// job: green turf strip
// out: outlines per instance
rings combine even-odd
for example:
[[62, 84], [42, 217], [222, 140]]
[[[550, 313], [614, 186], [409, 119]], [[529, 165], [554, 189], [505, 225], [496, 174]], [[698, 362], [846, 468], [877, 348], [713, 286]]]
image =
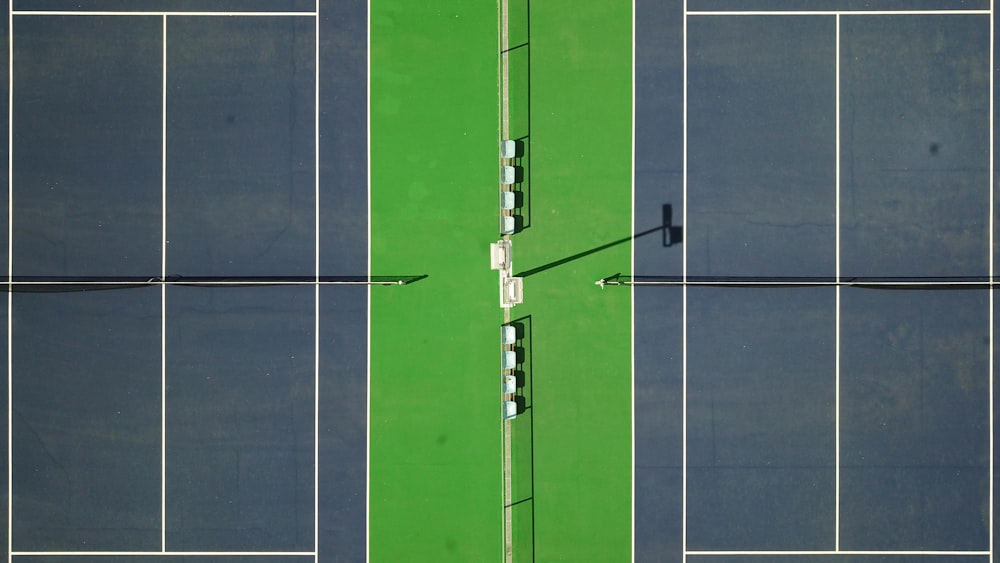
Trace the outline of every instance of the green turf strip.
[[[488, 269], [487, 243], [496, 239], [497, 94], [496, 85], [497, 5], [471, 2], [371, 2], [372, 186], [372, 273], [427, 274], [431, 277], [408, 287], [372, 289], [370, 561], [496, 561], [502, 556], [499, 396], [496, 274]], [[630, 293], [620, 289], [598, 290], [593, 280], [630, 267], [631, 9], [630, 2], [588, 3], [584, 11], [578, 3], [512, 0], [510, 45], [529, 44], [511, 53], [511, 136], [527, 136], [524, 231], [514, 237], [514, 270], [525, 273], [525, 303], [512, 311], [525, 321], [523, 399], [528, 408], [513, 425], [515, 561], [628, 561], [630, 553]]]
[[[525, 36], [530, 44], [511, 53], [511, 136], [528, 135], [525, 198], [530, 205], [526, 229], [514, 237], [514, 270], [525, 273], [525, 303], [514, 309], [514, 317], [530, 317], [526, 359], [526, 402], [531, 408], [514, 422], [514, 501], [522, 501], [514, 511], [515, 561], [629, 561], [631, 552], [630, 295], [626, 288], [597, 289], [594, 280], [630, 268], [631, 188], [631, 2], [588, 2], [511, 0], [511, 46]], [[530, 105], [520, 98], [530, 94]]]
[[497, 186], [498, 164], [497, 5], [492, 2], [371, 0], [371, 266], [373, 274], [392, 273], [426, 274], [430, 277], [405, 287], [371, 288], [370, 487], [370, 561], [498, 561], [502, 553], [502, 506], [498, 307], [497, 276], [489, 267], [488, 243], [497, 239]]

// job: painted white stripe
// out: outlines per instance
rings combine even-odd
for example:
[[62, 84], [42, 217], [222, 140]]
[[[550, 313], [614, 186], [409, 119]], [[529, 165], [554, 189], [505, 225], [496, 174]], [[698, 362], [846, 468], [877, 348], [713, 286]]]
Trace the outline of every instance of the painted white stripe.
[[805, 551], [793, 550], [783, 551], [779, 550], [773, 551], [723, 551], [690, 551], [685, 554], [692, 556], [799, 556], [822, 555], [851, 555], [860, 556], [864, 555], [881, 556], [959, 556], [980, 557], [989, 555], [990, 551], [880, 551], [876, 550], [868, 551], [851, 550], [837, 551], [827, 550]]
[[[684, 282], [682, 292], [682, 539], [682, 563], [687, 562], [687, 364], [688, 356], [687, 335], [688, 331], [687, 320], [688, 293], [687, 278], [687, 244], [682, 244], [682, 278]], [[682, 100], [682, 160], [683, 224], [686, 232], [690, 232], [688, 217], [688, 128], [687, 118], [688, 98], [688, 85], [687, 0], [683, 0], [684, 14], [682, 28], [683, 49], [682, 54], [683, 95]]]
[[758, 10], [756, 11], [690, 11], [685, 14], [689, 16], [832, 16], [839, 15], [862, 16], [903, 15], [989, 15], [991, 10], [867, 10], [804, 10], [800, 11], [788, 10]]
[[13, 465], [12, 448], [13, 433], [12, 428], [12, 308], [13, 287], [11, 282], [13, 278], [12, 266], [13, 240], [13, 191], [12, 186], [13, 154], [14, 150], [12, 128], [13, 130], [14, 70], [14, 45], [13, 40], [14, 32], [12, 11], [14, 0], [9, 0], [8, 5], [8, 112], [8, 186], [7, 190], [8, 208], [8, 250], [7, 340], [7, 392], [8, 396], [7, 411], [8, 445], [7, 468], [7, 496], [8, 500], [7, 515], [7, 543], [8, 563], [12, 562], [12, 546], [13, 542], [12, 529], [13, 516], [12, 503], [12, 469]]
[[87, 11], [77, 10], [73, 11], [39, 10], [16, 10], [11, 13], [17, 16], [158, 16], [211, 17], [315, 17], [317, 12], [230, 12], [166, 11]]
[[[161, 184], [161, 279], [166, 278], [167, 224], [167, 215], [166, 211], [167, 193], [166, 181], [167, 167], [166, 154], [167, 148], [166, 128], [167, 120], [166, 116], [167, 104], [167, 16], [162, 16], [162, 62], [161, 135]], [[166, 392], [166, 285], [161, 285], [161, 433], [161, 551], [166, 552]]]
[[90, 556], [113, 557], [120, 556], [124, 557], [131, 556], [217, 556], [222, 557], [265, 556], [315, 557], [315, 552], [285, 551], [262, 552], [244, 551], [215, 552], [211, 551], [161, 551], [16, 551], [11, 554], [18, 557], [43, 556], [64, 556], [85, 557]]
[[[841, 282], [840, 235], [841, 218], [840, 197], [841, 169], [840, 158], [840, 49], [841, 19], [839, 13], [835, 19], [835, 165], [835, 273], [837, 282]], [[841, 327], [840, 322], [841, 286], [837, 284], [835, 294], [835, 479], [835, 540], [834, 545], [836, 550], [840, 550], [840, 471], [841, 467], [840, 436], [840, 345]]]
[[[994, 55], [995, 41], [994, 0], [990, 0], [990, 37], [989, 60], [989, 112], [990, 116], [989, 137], [989, 180], [988, 184], [989, 196], [989, 274], [991, 283], [994, 279], [995, 268], [994, 249], [995, 226], [994, 191], [994, 129], [995, 125], [994, 108]], [[989, 531], [989, 562], [994, 563], [994, 493], [995, 489], [994, 476], [995, 459], [994, 452], [994, 291], [989, 291], [989, 355], [988, 360], [989, 374], [989, 508], [988, 527]]]
[[315, 309], [314, 320], [314, 482], [314, 544], [313, 551], [315, 552], [314, 561], [318, 563], [319, 555], [319, 433], [320, 393], [320, 263], [320, 68], [320, 35], [319, 0], [315, 1], [314, 35], [314, 64], [315, 68], [314, 85], [314, 190], [315, 222], [314, 267], [315, 271], [314, 302]]

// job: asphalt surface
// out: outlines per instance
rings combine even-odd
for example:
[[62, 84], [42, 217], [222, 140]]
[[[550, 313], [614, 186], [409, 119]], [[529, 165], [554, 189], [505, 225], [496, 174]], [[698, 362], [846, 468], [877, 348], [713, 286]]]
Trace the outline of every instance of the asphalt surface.
[[[161, 471], [166, 470], [166, 550], [312, 551], [315, 545], [330, 560], [357, 560], [365, 554], [367, 289], [324, 286], [316, 304], [313, 287], [211, 288], [170, 286], [166, 292], [166, 333], [162, 335], [159, 288], [13, 294], [13, 550], [160, 550]], [[161, 17], [15, 17], [13, 140], [13, 275], [65, 279], [156, 277], [161, 275], [163, 34]], [[276, 18], [169, 17], [167, 21], [166, 272], [168, 276], [311, 276], [316, 274], [315, 19], [307, 16]], [[367, 275], [366, 3], [324, 2], [320, 22], [319, 273], [326, 276]], [[166, 341], [166, 458], [161, 460], [161, 335]], [[313, 3], [289, 2], [240, 4], [240, 9], [307, 10]], [[172, 10], [230, 10], [234, 2], [172, 3]], [[315, 390], [315, 311], [319, 311], [320, 400], [317, 414]], [[100, 9], [165, 9], [166, 3], [100, 3]], [[94, 8], [74, 2], [45, 4], [50, 9]], [[317, 415], [319, 419], [319, 459], [315, 455]]]
[[[635, 232], [664, 225], [664, 206], [669, 206], [671, 228], [684, 234], [679, 244], [651, 235], [635, 238], [635, 275], [681, 276], [685, 244], [689, 276], [823, 277], [849, 276], [914, 277], [989, 275], [989, 16], [841, 16], [838, 57], [836, 16], [689, 16], [687, 28], [687, 201], [683, 189], [683, 15], [678, 7], [640, 0], [636, 5]], [[833, 550], [837, 545], [837, 289], [780, 287], [687, 288], [686, 426], [684, 419], [684, 295], [678, 286], [635, 289], [635, 561], [681, 561], [684, 524], [688, 550]], [[989, 291], [844, 289], [840, 291], [839, 549], [846, 550], [989, 550]], [[781, 1], [746, 3], [704, 0], [689, 2], [690, 10], [801, 9]], [[899, 8], [900, 3], [824, 3], [809, 9]], [[682, 511], [684, 432], [687, 436], [687, 512]], [[955, 2], [941, 8], [983, 9], [982, 2]], [[836, 181], [840, 153], [839, 256]]]

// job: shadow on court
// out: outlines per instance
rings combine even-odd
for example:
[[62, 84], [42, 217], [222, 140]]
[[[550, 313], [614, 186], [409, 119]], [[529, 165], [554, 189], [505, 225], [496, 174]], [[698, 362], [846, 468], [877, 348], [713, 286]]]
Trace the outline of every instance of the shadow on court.
[[516, 327], [517, 337], [515, 348], [518, 353], [518, 363], [515, 372], [517, 379], [517, 391], [515, 397], [518, 415], [511, 423], [511, 496], [513, 557], [515, 561], [535, 561], [534, 462], [533, 421], [534, 407], [532, 393], [533, 374], [532, 363], [532, 338], [533, 328], [531, 314], [514, 320], [510, 324]]
[[643, 237], [656, 233], [662, 233], [662, 246], [666, 248], [683, 243], [683, 226], [673, 225], [673, 215], [672, 204], [663, 204], [662, 209], [662, 224], [656, 227], [641, 231], [632, 235], [581, 252], [522, 272], [518, 272], [515, 276], [522, 277], [527, 277], [565, 264], [631, 241]]

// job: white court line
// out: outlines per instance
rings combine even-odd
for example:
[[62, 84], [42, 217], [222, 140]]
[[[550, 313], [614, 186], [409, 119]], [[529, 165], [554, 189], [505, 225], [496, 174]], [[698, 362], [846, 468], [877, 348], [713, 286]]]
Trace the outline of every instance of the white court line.
[[[166, 129], [167, 123], [166, 113], [167, 107], [167, 18], [164, 14], [162, 18], [162, 82], [161, 115], [161, 222], [161, 278], [166, 278], [167, 215], [166, 213], [167, 189], [166, 179], [167, 169], [166, 155], [167, 147]], [[161, 445], [161, 551], [166, 552], [166, 392], [166, 285], [161, 285]]]
[[839, 551], [840, 547], [840, 468], [841, 464], [840, 449], [840, 343], [841, 329], [840, 320], [841, 288], [839, 284], [841, 275], [840, 252], [840, 227], [841, 223], [840, 194], [841, 173], [840, 158], [840, 49], [841, 19], [839, 13], [835, 19], [835, 129], [835, 237], [836, 256], [835, 261], [835, 273], [838, 284], [835, 291], [835, 550]]
[[319, 456], [320, 374], [320, 288], [319, 282], [320, 278], [320, 33], [319, 0], [315, 1], [314, 61], [315, 70], [314, 101], [314, 172], [315, 192], [314, 196], [315, 218], [314, 230], [315, 228], [314, 262], [315, 272], [314, 301], [315, 310], [314, 319], [314, 512], [314, 561], [318, 563], [319, 537]]
[[[995, 123], [994, 112], [994, 30], [995, 26], [994, 17], [994, 0], [990, 0], [990, 38], [989, 61], [989, 112], [990, 116], [989, 139], [989, 213], [990, 217], [989, 226], [989, 266], [990, 280], [993, 281], [995, 272], [994, 257], [995, 216], [994, 205], [994, 130]], [[994, 461], [994, 323], [994, 297], [992, 289], [989, 293], [989, 434], [989, 523], [989, 562], [993, 563], [994, 539]]]
[[[631, 561], [635, 562], [635, 465], [636, 461], [635, 450], [635, 412], [636, 408], [635, 399], [635, 290], [633, 286], [630, 290], [630, 411], [631, 437], [631, 506], [630, 521], [631, 541], [630, 545]], [[630, 168], [631, 176], [631, 203], [630, 212], [631, 218], [630, 233], [635, 233], [635, 138], [636, 104], [636, 21], [635, 0], [631, 0], [632, 18], [631, 84], [632, 92], [631, 127], [631, 164]], [[631, 242], [631, 260], [630, 267], [631, 275], [635, 276], [635, 238]]]
[[[366, 304], [366, 455], [365, 514], [365, 561], [368, 562], [370, 557], [370, 488], [371, 403], [371, 285], [367, 286]], [[371, 0], [366, 2], [366, 142], [367, 226], [367, 274], [369, 281], [371, 276], [371, 251], [372, 229], [371, 196], [371, 56]]]
[[236, 556], [282, 556], [305, 557], [315, 557], [316, 552], [282, 551], [269, 552], [239, 551], [224, 552], [202, 551], [82, 551], [16, 551], [11, 554], [18, 557], [33, 556], [102, 556], [106, 557], [113, 556], [219, 556], [223, 557]]
[[836, 555], [859, 556], [867, 555], [876, 556], [978, 556], [988, 556], [990, 551], [904, 551], [850, 550], [838, 551], [826, 550], [806, 551], [792, 550], [784, 551], [778, 550], [770, 551], [766, 550], [754, 551], [723, 551], [692, 551], [686, 552], [687, 555], [696, 556], [789, 556]]
[[684, 12], [689, 16], [832, 16], [839, 15], [862, 16], [903, 15], [968, 15], [972, 14], [985, 15], [991, 14], [991, 10], [900, 10], [896, 11], [886, 10], [827, 10], [801, 11], [764, 10], [760, 11], [696, 11]]
[[[687, 244], [682, 244], [682, 278], [684, 282], [682, 293], [682, 539], [682, 563], [687, 561], [687, 363], [688, 357], [687, 334], [687, 296], [688, 292], [687, 277]], [[688, 127], [687, 118], [688, 96], [688, 81], [687, 0], [683, 0], [682, 40], [683, 44], [682, 57], [683, 94], [682, 101], [682, 179], [683, 223], [685, 231], [690, 232], [688, 224]]]
[[185, 11], [78, 11], [32, 10], [18, 10], [12, 11], [12, 15], [43, 16], [166, 16], [203, 17], [311, 17], [318, 16], [317, 12], [207, 12]]
[[12, 11], [14, 0], [8, 0], [8, 7], [8, 159], [8, 185], [7, 189], [8, 209], [8, 247], [7, 344], [7, 393], [8, 397], [7, 408], [7, 439], [8, 445], [7, 468], [7, 496], [8, 500], [7, 515], [7, 541], [8, 563], [12, 562], [12, 523], [13, 519], [12, 504], [12, 441], [13, 437], [12, 426], [12, 299], [13, 293], [12, 278], [13, 201], [12, 194], [13, 146], [13, 98], [14, 92], [13, 67], [13, 38], [14, 32]]

